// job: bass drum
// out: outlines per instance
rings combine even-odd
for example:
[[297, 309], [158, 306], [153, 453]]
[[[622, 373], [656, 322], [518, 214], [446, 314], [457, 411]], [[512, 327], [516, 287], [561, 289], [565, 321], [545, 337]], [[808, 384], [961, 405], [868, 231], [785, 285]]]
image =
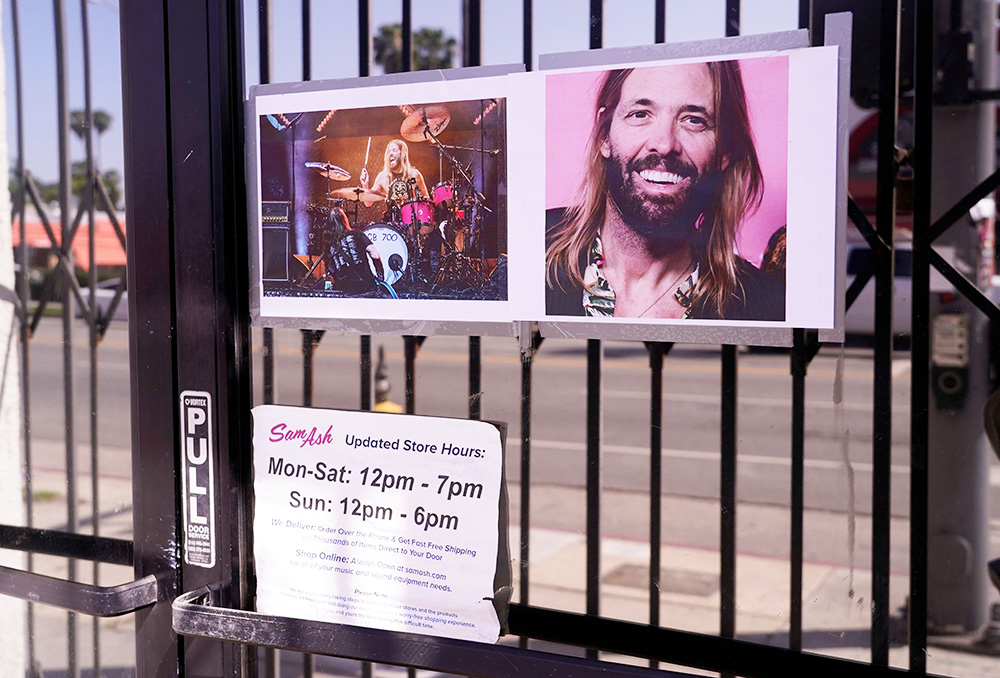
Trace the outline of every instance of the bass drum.
[[[392, 285], [402, 278], [409, 263], [409, 248], [403, 234], [390, 224], [378, 223], [372, 223], [362, 230], [378, 251], [383, 266], [385, 283]], [[377, 272], [373, 262], [369, 262], [372, 271], [377, 277]]]

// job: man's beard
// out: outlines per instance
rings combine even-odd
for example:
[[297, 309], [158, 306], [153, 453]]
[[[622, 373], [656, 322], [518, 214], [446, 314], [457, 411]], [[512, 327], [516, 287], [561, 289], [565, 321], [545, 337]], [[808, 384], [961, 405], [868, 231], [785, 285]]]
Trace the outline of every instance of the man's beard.
[[[624, 162], [619, 156], [612, 154], [605, 164], [605, 179], [613, 207], [627, 226], [637, 234], [649, 240], [662, 241], [666, 244], [676, 243], [686, 240], [694, 233], [698, 220], [707, 206], [712, 187], [716, 182], [716, 174], [701, 175], [695, 166], [672, 155], [665, 156], [656, 154]], [[644, 192], [637, 182], [644, 181], [637, 173], [645, 169], [676, 173], [689, 182], [688, 186], [668, 195], [652, 195]]]

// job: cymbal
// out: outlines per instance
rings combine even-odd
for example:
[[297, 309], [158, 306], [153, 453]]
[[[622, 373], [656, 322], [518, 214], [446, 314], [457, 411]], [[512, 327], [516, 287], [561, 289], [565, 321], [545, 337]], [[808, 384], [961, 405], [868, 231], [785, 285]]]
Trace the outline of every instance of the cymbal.
[[425, 118], [432, 134], [437, 135], [446, 128], [450, 121], [450, 113], [444, 106], [436, 105], [431, 105], [414, 110], [408, 115], [401, 124], [400, 133], [404, 140], [412, 142], [417, 142], [430, 140], [430, 135], [425, 136]]
[[305, 166], [313, 169], [317, 169], [322, 176], [335, 181], [347, 181], [351, 179], [351, 174], [342, 168], [331, 163], [315, 162], [306, 162]]
[[364, 189], [359, 187], [344, 187], [346, 188], [335, 189], [330, 192], [330, 197], [336, 198], [340, 198], [352, 201], [360, 201], [366, 203], [372, 203], [384, 200], [384, 196]]

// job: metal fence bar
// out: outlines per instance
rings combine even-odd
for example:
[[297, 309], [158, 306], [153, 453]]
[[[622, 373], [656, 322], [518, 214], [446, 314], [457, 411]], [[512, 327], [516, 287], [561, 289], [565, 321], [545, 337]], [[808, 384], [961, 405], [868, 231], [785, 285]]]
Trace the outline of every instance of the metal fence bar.
[[531, 71], [533, 68], [533, 0], [524, 0], [522, 8], [523, 18], [522, 43], [522, 50], [524, 66], [527, 71]]
[[[527, 347], [521, 347], [521, 423], [520, 501], [519, 602], [528, 606], [530, 598], [530, 569], [531, 481], [531, 432], [532, 410], [532, 387], [533, 367], [535, 355], [542, 342], [541, 336], [537, 331], [533, 331]], [[527, 649], [529, 645], [527, 637], [520, 637], [519, 646], [523, 649]]]
[[928, 239], [931, 217], [933, 90], [934, 86], [933, 29], [934, 9], [931, 2], [916, 3], [914, 50], [914, 143], [922, 151], [914, 156], [913, 275], [911, 355], [910, 526], [910, 573], [908, 610], [909, 632], [909, 668], [916, 675], [925, 675], [927, 670], [928, 556], [927, 542], [929, 519], [928, 503], [929, 369], [930, 243]]
[[589, 49], [599, 49], [603, 47], [603, 16], [604, 4], [603, 0], [590, 0], [590, 22]]
[[413, 62], [412, 57], [412, 5], [411, 0], [401, 0], [402, 4], [402, 19], [401, 24], [402, 40], [401, 71], [406, 72], [411, 71]]
[[[72, 250], [69, 240], [70, 226], [68, 222], [69, 210], [70, 183], [68, 85], [68, 67], [66, 51], [66, 14], [63, 0], [54, 0], [55, 38], [57, 82], [57, 122], [58, 126], [59, 190], [61, 249], [66, 261], [72, 262]], [[78, 530], [76, 506], [78, 502], [76, 478], [73, 389], [73, 303], [70, 280], [73, 272], [71, 268], [64, 268], [62, 296], [63, 357], [65, 453], [67, 492], [66, 499], [67, 530], [73, 532]], [[76, 615], [72, 612], [67, 612], [67, 677], [74, 678], [78, 675], [76, 651]], [[68, 559], [67, 579], [74, 582], [77, 577], [75, 559]]]
[[[273, 70], [273, 33], [271, 28], [273, 15], [272, 0], [258, 0], [258, 51], [259, 83], [264, 84], [271, 83]], [[267, 327], [262, 330], [262, 397], [264, 404], [274, 404], [276, 392], [275, 379], [275, 340], [273, 328]], [[263, 665], [265, 678], [280, 678], [280, 652], [272, 648], [265, 648]]]
[[[877, 152], [877, 184], [876, 227], [879, 237], [890, 247], [873, 249], [872, 258], [876, 265], [875, 280], [874, 371], [873, 377], [872, 442], [873, 471], [872, 476], [872, 604], [871, 659], [874, 664], [889, 665], [889, 587], [891, 508], [891, 439], [894, 259], [895, 195], [895, 176], [894, 143], [880, 143]], [[895, 140], [896, 134], [898, 100], [900, 1], [884, 0], [881, 5], [880, 24], [879, 109], [878, 134], [880, 140]]]
[[738, 366], [736, 346], [724, 345], [721, 350], [720, 455], [720, 637], [735, 638], [736, 630], [736, 552], [737, 476], [736, 472], [737, 456], [737, 440]]
[[481, 403], [482, 393], [482, 360], [481, 337], [475, 336], [469, 336], [468, 387], [469, 391], [468, 414], [469, 418], [475, 420], [481, 419], [482, 408]]
[[666, 43], [666, 0], [655, 0], [654, 11], [654, 42], [658, 44]]
[[804, 329], [794, 329], [793, 334], [793, 347], [791, 353], [792, 399], [791, 466], [791, 492], [790, 559], [789, 648], [801, 651], [803, 635], [802, 629], [803, 615], [802, 596], [804, 529], [804, 473], [805, 385], [808, 360]]
[[[29, 290], [27, 270], [28, 266], [25, 220], [26, 192], [25, 182], [27, 174], [25, 169], [23, 95], [19, 0], [11, 0], [11, 30], [14, 68], [15, 118], [18, 186], [14, 206], [17, 218], [20, 238], [18, 253], [20, 268], [20, 290], [19, 338], [21, 361], [22, 433], [24, 457], [24, 484], [25, 524], [30, 529], [34, 524], [31, 421], [30, 342], [31, 337], [28, 310]], [[26, 609], [27, 655], [29, 667], [36, 666], [34, 603], [27, 602]], [[26, 557], [26, 567], [29, 572], [34, 570], [34, 555], [29, 552]]]
[[[650, 374], [650, 476], [649, 481], [650, 503], [650, 522], [649, 539], [650, 555], [648, 588], [649, 600], [649, 623], [653, 626], [660, 626], [660, 588], [661, 566], [662, 516], [662, 441], [663, 367], [664, 355], [672, 345], [659, 342], [651, 342], [646, 345], [649, 354]], [[650, 668], [656, 668], [659, 663], [655, 660], [650, 660]]]
[[[97, 347], [101, 337], [99, 328], [100, 316], [96, 298], [97, 278], [95, 219], [95, 190], [96, 186], [93, 141], [93, 110], [91, 94], [91, 70], [89, 28], [89, 10], [87, 0], [80, 0], [83, 66], [86, 166], [86, 187], [80, 196], [86, 207], [88, 230], [88, 258], [89, 308], [87, 312], [90, 368], [89, 383], [90, 409], [89, 413], [90, 427], [91, 505], [92, 532], [95, 537], [100, 535], [100, 501], [98, 431], [98, 362]], [[101, 675], [101, 647], [99, 619], [95, 616], [91, 619], [92, 641], [92, 672], [96, 677]], [[95, 560], [92, 564], [93, 585], [100, 585], [100, 563]]]
[[311, 79], [311, 20], [311, 0], [302, 0], [301, 11], [302, 51], [302, 66], [303, 80], [307, 81]]
[[[603, 349], [600, 340], [588, 340], [587, 344], [586, 433], [586, 586], [586, 611], [588, 615], [600, 616], [600, 578], [601, 544], [600, 516], [601, 504], [601, 380]], [[588, 648], [586, 654], [588, 658], [597, 659], [598, 655], [596, 650]]]
[[[586, 406], [587, 417], [586, 462], [586, 549], [587, 553], [586, 572], [586, 611], [588, 615], [600, 616], [600, 589], [601, 535], [600, 527], [601, 485], [601, 377], [603, 349], [600, 340], [587, 340], [587, 383]], [[589, 49], [600, 49], [603, 45], [603, 0], [590, 0], [590, 20]], [[599, 655], [597, 649], [587, 648], [585, 655], [588, 659], [597, 659]]]

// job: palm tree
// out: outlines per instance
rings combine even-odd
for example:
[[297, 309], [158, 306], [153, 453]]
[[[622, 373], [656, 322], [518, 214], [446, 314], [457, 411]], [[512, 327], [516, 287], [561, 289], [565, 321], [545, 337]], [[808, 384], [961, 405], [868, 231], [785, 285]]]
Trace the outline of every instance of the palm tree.
[[[455, 38], [445, 36], [443, 30], [424, 27], [412, 35], [412, 70], [444, 69], [452, 67], [457, 43]], [[375, 60], [383, 69], [384, 73], [394, 73], [402, 71], [402, 29], [400, 24], [387, 24], [379, 27], [378, 34], [373, 37]]]
[[85, 110], [75, 110], [70, 113], [70, 127], [80, 140], [85, 142], [88, 131], [91, 127], [97, 131], [97, 148], [95, 166], [100, 166], [100, 137], [110, 128], [113, 118], [106, 110], [97, 110], [92, 112], [91, 119], [92, 124], [88, 124]]

